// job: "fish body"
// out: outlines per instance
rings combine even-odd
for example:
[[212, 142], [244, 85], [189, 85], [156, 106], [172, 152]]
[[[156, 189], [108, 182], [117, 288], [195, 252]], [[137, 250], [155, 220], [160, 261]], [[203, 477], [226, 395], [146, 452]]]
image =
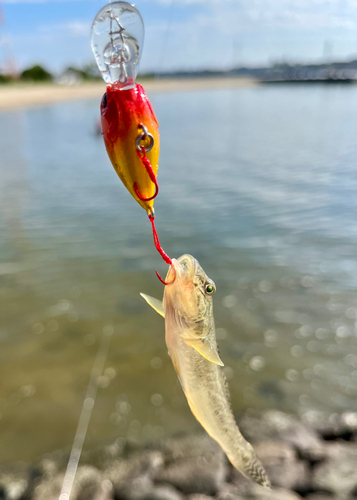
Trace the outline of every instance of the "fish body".
[[234, 467], [244, 474], [263, 486], [269, 487], [270, 483], [263, 466], [257, 458], [251, 444], [244, 439], [237, 426], [230, 403], [228, 384], [222, 369], [223, 364], [218, 354], [213, 313], [212, 295], [215, 291], [215, 284], [208, 277], [197, 261], [191, 255], [184, 255], [177, 260], [173, 259], [166, 280], [173, 283], [165, 287], [163, 303], [144, 295], [145, 300], [161, 314], [165, 317], [165, 338], [170, 356], [191, 410], [208, 434], [219, 443]]
[[[153, 138], [154, 142], [152, 149], [146, 153], [154, 173], [157, 177], [160, 142], [158, 122], [149, 100], [142, 86], [138, 84], [129, 89], [120, 89], [114, 84], [108, 84], [101, 103], [101, 121], [104, 141], [108, 155], [118, 175], [130, 193], [145, 210], [151, 213], [153, 208], [153, 200], [144, 200], [139, 198], [135, 192], [134, 185], [136, 184], [143, 198], [152, 198], [155, 193], [155, 185], [151, 180], [143, 164], [136, 146], [136, 141], [142, 130], [140, 125], [144, 125]], [[146, 147], [144, 140], [141, 145]]]

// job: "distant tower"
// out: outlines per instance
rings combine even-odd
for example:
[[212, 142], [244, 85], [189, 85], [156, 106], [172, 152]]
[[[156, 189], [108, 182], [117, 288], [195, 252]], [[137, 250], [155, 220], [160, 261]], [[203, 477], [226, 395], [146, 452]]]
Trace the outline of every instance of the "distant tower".
[[1, 73], [13, 76], [17, 76], [17, 68], [15, 60], [13, 53], [11, 40], [7, 30], [5, 15], [0, 0], [0, 73]]

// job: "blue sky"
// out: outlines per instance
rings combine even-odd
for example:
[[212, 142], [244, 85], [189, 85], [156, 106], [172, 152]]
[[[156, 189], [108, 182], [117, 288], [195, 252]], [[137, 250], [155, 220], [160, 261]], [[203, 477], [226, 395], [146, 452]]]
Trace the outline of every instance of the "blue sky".
[[[330, 58], [343, 60], [357, 57], [357, 0], [138, 0], [135, 4], [141, 13], [145, 23], [146, 35], [144, 51], [141, 66], [142, 71], [208, 68], [228, 68], [240, 65], [262, 65], [283, 60], [294, 62], [317, 61]], [[96, 0], [0, 0], [7, 22], [7, 29], [17, 64], [21, 68], [37, 63], [43, 64], [53, 71], [59, 71], [70, 64], [81, 65], [93, 61], [89, 37], [91, 22], [97, 12], [107, 2]], [[0, 65], [3, 61], [4, 49], [4, 45], [0, 49]], [[0, 37], [4, 37], [4, 31], [0, 26]]]

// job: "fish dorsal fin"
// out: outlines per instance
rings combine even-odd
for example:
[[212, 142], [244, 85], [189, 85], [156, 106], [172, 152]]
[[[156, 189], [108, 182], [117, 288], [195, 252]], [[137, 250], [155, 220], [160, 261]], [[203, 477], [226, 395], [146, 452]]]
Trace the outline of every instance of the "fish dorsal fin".
[[209, 339], [205, 338], [197, 339], [185, 338], [184, 340], [186, 344], [192, 347], [207, 360], [217, 365], [224, 366], [224, 364], [220, 358], [218, 353], [217, 348]]
[[148, 295], [141, 293], [140, 294], [149, 305], [159, 314], [163, 317], [165, 318], [165, 314], [163, 305], [162, 301], [159, 300]]

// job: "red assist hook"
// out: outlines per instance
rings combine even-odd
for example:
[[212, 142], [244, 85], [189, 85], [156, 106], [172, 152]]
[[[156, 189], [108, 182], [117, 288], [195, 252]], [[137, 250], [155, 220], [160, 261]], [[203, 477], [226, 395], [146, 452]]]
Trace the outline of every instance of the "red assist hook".
[[[155, 193], [150, 197], [144, 197], [140, 192], [137, 184], [135, 181], [133, 186], [136, 194], [139, 199], [143, 201], [149, 201], [153, 200], [157, 197], [159, 190], [157, 179], [150, 162], [146, 155], [146, 153], [150, 151], [154, 145], [154, 139], [145, 126], [141, 122], [137, 128], [142, 129], [142, 131], [136, 141], [137, 154], [140, 158], [145, 169], [151, 181], [155, 186]], [[162, 247], [159, 240], [154, 221], [155, 217], [153, 208], [148, 211], [148, 216], [152, 225], [153, 237], [155, 246], [165, 263], [171, 265], [174, 272], [174, 279], [170, 282], [165, 282], [158, 272], [155, 270], [158, 279], [165, 285], [172, 284], [175, 280], [176, 272], [171, 259], [165, 252]], [[147, 144], [148, 145], [142, 145], [142, 143]]]
[[[148, 174], [151, 181], [155, 186], [155, 190], [154, 194], [150, 197], [146, 197], [141, 194], [139, 190], [138, 186], [136, 182], [134, 182], [133, 186], [136, 194], [139, 199], [143, 201], [150, 201], [156, 198], [157, 194], [158, 196], [159, 189], [155, 173], [148, 158], [147, 159], [146, 153], [150, 151], [154, 144], [154, 139], [152, 135], [148, 133], [147, 129], [141, 122], [138, 127], [142, 129], [142, 133], [137, 137], [136, 143], [137, 153], [140, 159]], [[146, 141], [149, 140], [149, 145], [146, 147], [141, 145], [142, 141]]]
[[171, 258], [167, 255], [161, 246], [156, 229], [154, 221], [155, 217], [154, 213], [150, 213], [148, 217], [152, 225], [154, 243], [157, 250], [160, 254], [165, 263], [169, 264], [174, 272], [174, 276], [172, 281], [168, 282], [165, 282], [160, 275], [156, 269], [155, 272], [159, 280], [165, 285], [169, 285], [173, 283], [175, 281], [176, 273], [175, 267], [173, 266]]

